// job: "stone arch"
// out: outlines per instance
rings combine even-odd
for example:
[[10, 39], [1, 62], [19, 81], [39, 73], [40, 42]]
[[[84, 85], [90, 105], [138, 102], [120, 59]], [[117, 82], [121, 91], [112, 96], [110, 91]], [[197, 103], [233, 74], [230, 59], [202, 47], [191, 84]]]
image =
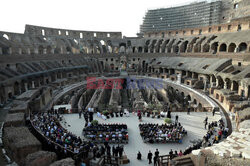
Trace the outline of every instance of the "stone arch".
[[44, 52], [44, 48], [41, 44], [38, 48], [38, 52], [39, 54], [43, 54]]
[[227, 45], [224, 43], [222, 43], [219, 48], [219, 51], [222, 52], [226, 52], [227, 50]]
[[114, 70], [114, 64], [112, 64], [114, 63], [110, 64], [110, 69], [113, 70]]
[[54, 49], [54, 54], [60, 54], [61, 52], [61, 48], [57, 47]]
[[214, 42], [211, 46], [211, 51], [214, 53], [212, 54], [216, 54], [218, 50], [218, 42]]
[[174, 43], [176, 40], [177, 39], [173, 39], [168, 43], [167, 48], [167, 53], [171, 53], [172, 49], [172, 47]]
[[107, 50], [110, 54], [111, 53], [113, 52], [113, 48], [111, 40], [108, 40], [107, 43]]
[[20, 93], [20, 87], [19, 82], [16, 81], [14, 84], [14, 95], [19, 95]]
[[220, 77], [222, 76], [217, 76], [218, 84], [219, 89], [220, 88], [224, 88], [224, 82], [222, 78]]
[[179, 47], [180, 46], [176, 45], [174, 46], [174, 50], [173, 50], [175, 54], [176, 52], [176, 55], [179, 51]]
[[200, 37], [194, 37], [191, 41], [190, 43], [189, 41], [187, 52], [193, 52], [194, 48], [193, 50], [194, 46], [194, 45], [199, 38]]
[[148, 72], [150, 73], [152, 69], [152, 67], [150, 65], [148, 68]]
[[185, 53], [187, 49], [188, 41], [187, 40], [181, 44], [180, 47], [180, 52]]
[[159, 39], [155, 48], [155, 52], [158, 53], [160, 52], [161, 44], [162, 46], [163, 39], [160, 39], [160, 41]]
[[161, 47], [161, 52], [164, 53], [165, 53], [166, 49], [166, 45], [169, 43], [170, 39], [168, 39], [164, 41]]
[[249, 73], [247, 74], [246, 74], [244, 78], [250, 78], [250, 73]]
[[126, 43], [120, 43], [119, 46], [119, 52], [121, 53], [125, 53], [126, 51]]
[[232, 89], [230, 90], [235, 91], [238, 93], [239, 85], [237, 81], [233, 81], [232, 84]]
[[216, 77], [213, 75], [211, 75], [211, 82], [216, 83]]
[[157, 41], [158, 40], [153, 40], [150, 46], [150, 53], [154, 53], [155, 45]]
[[207, 43], [203, 45], [203, 51], [201, 52], [209, 52], [210, 47], [211, 46]]
[[127, 42], [127, 46], [130, 47], [132, 46], [131, 41], [129, 39]]
[[182, 41], [178, 41], [174, 46], [173, 44], [173, 53], [177, 53], [175, 54], [179, 53], [179, 49], [180, 51], [179, 46], [179, 45], [181, 42]]
[[103, 53], [107, 53], [106, 45], [107, 45], [105, 41], [104, 40], [100, 40], [101, 48], [102, 46], [102, 51]]
[[161, 66], [159, 69], [160, 74], [161, 73], [163, 73], [163, 68]]
[[207, 38], [205, 36], [201, 38], [200, 39], [194, 46], [194, 52], [201, 52], [202, 50], [201, 46], [202, 42]]
[[67, 46], [66, 49], [66, 53], [68, 54], [72, 53], [72, 50], [70, 46]]
[[235, 52], [236, 44], [234, 43], [230, 43], [228, 47], [228, 52]]
[[47, 46], [46, 52], [48, 53], [46, 54], [52, 54], [52, 47], [51, 46]]
[[99, 55], [105, 48], [105, 53], [107, 53], [106, 47], [106, 43], [103, 47], [100, 46], [100, 42], [96, 40], [93, 42], [93, 45], [94, 53], [98, 53]]
[[138, 47], [138, 53], [142, 53], [143, 52], [143, 48], [142, 47]]
[[2, 47], [2, 53], [3, 55], [7, 55], [10, 54], [10, 47]]
[[243, 42], [239, 44], [238, 48], [239, 52], [245, 52], [247, 49], [247, 44], [244, 42]]
[[150, 40], [147, 40], [144, 47], [144, 53], [148, 53], [149, 48]]

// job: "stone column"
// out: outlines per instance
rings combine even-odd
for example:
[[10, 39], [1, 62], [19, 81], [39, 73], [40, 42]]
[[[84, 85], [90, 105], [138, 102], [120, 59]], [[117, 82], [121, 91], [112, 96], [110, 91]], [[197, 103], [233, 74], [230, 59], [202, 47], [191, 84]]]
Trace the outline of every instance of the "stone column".
[[4, 54], [2, 52], [2, 48], [0, 46], [0, 55]]
[[37, 54], [39, 53], [38, 48], [34, 48], [34, 53]]
[[18, 50], [18, 54], [20, 54], [21, 56], [22, 52], [22, 48], [19, 48]]
[[51, 54], [54, 54], [55, 50], [53, 47], [51, 50]]
[[216, 87], [220, 86], [219, 85], [219, 81], [220, 80], [216, 79]]
[[8, 53], [11, 54], [12, 54], [13, 51], [11, 47], [10, 46]]
[[227, 83], [228, 82], [224, 81], [224, 89], [227, 89]]
[[27, 48], [27, 54], [30, 55], [31, 53], [30, 48]]
[[25, 89], [25, 91], [28, 91], [28, 83], [24, 83]]
[[33, 90], [35, 87], [35, 83], [36, 82], [32, 81], [32, 86]]
[[181, 84], [181, 74], [177, 74], [177, 83], [180, 84]]
[[207, 89], [207, 79], [205, 77], [204, 82], [204, 91], [208, 90]]

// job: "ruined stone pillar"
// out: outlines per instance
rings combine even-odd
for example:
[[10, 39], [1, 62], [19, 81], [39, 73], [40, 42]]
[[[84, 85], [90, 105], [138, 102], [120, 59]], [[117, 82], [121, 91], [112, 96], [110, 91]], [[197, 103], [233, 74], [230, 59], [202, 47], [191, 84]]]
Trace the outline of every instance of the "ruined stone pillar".
[[137, 46], [136, 48], [135, 46], [134, 53], [138, 53], [138, 51]]
[[22, 48], [19, 48], [18, 50], [18, 54], [20, 54], [21, 56], [22, 52]]
[[33, 90], [35, 87], [35, 83], [36, 82], [32, 81], [32, 86]]
[[219, 85], [219, 79], [216, 79], [216, 87], [220, 86]]
[[207, 79], [204, 79], [204, 91], [208, 90], [207, 89]]
[[0, 55], [4, 54], [2, 52], [2, 48], [0, 46]]
[[51, 50], [51, 54], [54, 54], [55, 50], [53, 47]]
[[227, 83], [228, 82], [224, 81], [224, 89], [227, 89]]
[[177, 74], [177, 83], [180, 84], [181, 84], [181, 74]]
[[39, 53], [38, 48], [34, 48], [34, 53], [37, 54]]
[[28, 91], [28, 83], [24, 83], [25, 89], [25, 91]]
[[31, 53], [30, 48], [27, 48], [27, 54], [30, 55]]
[[12, 48], [9, 48], [9, 49], [8, 53], [11, 54], [12, 54], [13, 51]]

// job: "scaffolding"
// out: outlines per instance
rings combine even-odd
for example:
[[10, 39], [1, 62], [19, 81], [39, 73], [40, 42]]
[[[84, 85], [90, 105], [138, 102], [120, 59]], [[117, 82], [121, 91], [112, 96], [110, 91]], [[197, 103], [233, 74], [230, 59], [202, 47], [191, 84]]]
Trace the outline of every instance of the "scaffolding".
[[201, 1], [203, 2], [192, 3], [187, 5], [168, 8], [162, 8], [150, 10], [148, 10], [144, 18], [143, 19], [143, 23], [140, 27], [140, 31], [141, 33], [150, 32], [165, 31], [170, 30], [177, 30], [187, 28], [192, 28], [211, 25], [218, 24], [220, 19], [222, 2], [220, 1], [206, 2], [208, 1]]

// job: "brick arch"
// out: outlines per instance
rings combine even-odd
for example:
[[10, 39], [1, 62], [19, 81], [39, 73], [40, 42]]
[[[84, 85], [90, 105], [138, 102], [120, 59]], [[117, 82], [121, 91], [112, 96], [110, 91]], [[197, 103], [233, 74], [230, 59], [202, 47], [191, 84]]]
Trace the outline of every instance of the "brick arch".
[[234, 43], [230, 43], [228, 47], [228, 52], [235, 52], [236, 46], [236, 44]]
[[224, 43], [222, 43], [219, 47], [219, 52], [226, 52], [227, 50], [227, 45]]

